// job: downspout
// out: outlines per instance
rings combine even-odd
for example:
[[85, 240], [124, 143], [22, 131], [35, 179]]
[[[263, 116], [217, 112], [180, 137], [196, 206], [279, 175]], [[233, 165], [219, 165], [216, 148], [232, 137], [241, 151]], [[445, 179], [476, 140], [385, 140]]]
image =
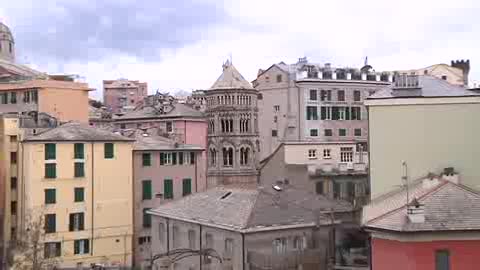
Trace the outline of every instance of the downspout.
[[91, 171], [92, 169], [91, 178], [91, 205], [92, 209], [91, 214], [91, 238], [92, 238], [90, 246], [90, 255], [93, 256], [94, 244], [94, 213], [95, 209], [94, 200], [94, 187], [95, 189], [94, 182], [95, 178], [94, 173], [94, 142], [91, 142]]
[[[203, 225], [199, 224], [199, 250], [202, 250], [202, 226]], [[199, 265], [199, 270], [202, 270], [202, 257], [204, 256], [200, 255], [199, 257], [200, 267]]]
[[245, 234], [243, 233], [241, 233], [242, 239], [242, 270], [245, 270], [245, 257], [246, 259], [245, 252]]
[[184, 143], [187, 144], [187, 133], [186, 124], [186, 120], [184, 120]]
[[194, 157], [195, 155], [195, 165], [194, 163], [195, 169], [195, 193], [199, 192], [198, 191], [198, 183], [197, 179], [198, 169], [197, 171], [198, 167], [197, 164], [198, 162], [197, 153], [193, 152], [195, 153]]
[[298, 120], [298, 141], [300, 141], [301, 133], [301, 119], [300, 114], [301, 116], [300, 109], [301, 111], [300, 104], [300, 88], [297, 86], [295, 86], [297, 90], [297, 96], [298, 106], [297, 110]]
[[170, 250], [170, 233], [169, 218], [166, 218], [167, 230], [167, 254]]

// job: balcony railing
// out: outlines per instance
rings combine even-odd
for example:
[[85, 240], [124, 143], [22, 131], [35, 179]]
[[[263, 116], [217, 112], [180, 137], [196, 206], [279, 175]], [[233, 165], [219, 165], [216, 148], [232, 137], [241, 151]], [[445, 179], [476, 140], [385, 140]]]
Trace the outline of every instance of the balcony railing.
[[302, 265], [303, 269], [320, 269], [326, 265], [325, 256], [327, 251], [319, 249], [306, 249], [308, 250], [296, 251], [291, 251], [279, 254], [272, 254], [264, 253], [253, 251], [248, 251], [248, 262], [251, 268], [249, 269], [254, 269], [258, 270], [263, 269], [275, 270], [286, 269], [298, 269], [299, 265]]

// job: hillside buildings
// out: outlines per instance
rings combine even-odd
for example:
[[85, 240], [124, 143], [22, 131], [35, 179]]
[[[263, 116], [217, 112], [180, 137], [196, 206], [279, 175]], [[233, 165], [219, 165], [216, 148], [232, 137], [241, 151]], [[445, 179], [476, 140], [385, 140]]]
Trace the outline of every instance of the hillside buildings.
[[125, 79], [120, 79], [116, 80], [103, 80], [103, 100], [106, 107], [113, 113], [124, 113], [133, 110], [141, 102], [147, 97], [148, 93], [148, 88], [147, 83], [143, 83], [138, 81], [134, 81]]

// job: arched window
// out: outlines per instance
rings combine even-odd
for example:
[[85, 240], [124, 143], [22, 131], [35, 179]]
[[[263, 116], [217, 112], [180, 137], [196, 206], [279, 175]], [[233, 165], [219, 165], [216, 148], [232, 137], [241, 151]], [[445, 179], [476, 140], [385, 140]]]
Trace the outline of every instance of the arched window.
[[249, 156], [250, 148], [248, 147], [244, 147], [240, 148], [240, 165], [244, 166], [249, 164]]
[[223, 166], [228, 167], [233, 166], [233, 148], [231, 147], [223, 147], [222, 151], [223, 155]]
[[217, 152], [215, 148], [212, 148], [211, 147], [209, 155], [210, 153], [209, 161], [210, 159], [210, 165], [213, 166], [211, 167], [216, 166], [217, 154]]

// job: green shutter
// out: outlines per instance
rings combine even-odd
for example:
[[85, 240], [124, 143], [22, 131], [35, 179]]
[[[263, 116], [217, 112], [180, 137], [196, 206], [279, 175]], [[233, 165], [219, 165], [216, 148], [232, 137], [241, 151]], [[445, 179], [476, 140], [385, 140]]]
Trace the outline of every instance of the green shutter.
[[76, 255], [80, 253], [80, 244], [81, 240], [75, 240], [74, 243], [74, 254]]
[[164, 182], [164, 199], [173, 199], [173, 180], [171, 179], [165, 179]]
[[54, 214], [48, 214], [46, 215], [45, 216], [45, 233], [52, 233], [56, 232], [56, 215]]
[[151, 180], [143, 180], [142, 183], [142, 200], [151, 200], [152, 198], [152, 187]]
[[82, 162], [75, 162], [74, 165], [74, 177], [83, 177], [85, 176], [84, 167], [84, 163]]
[[82, 143], [75, 143], [74, 146], [74, 158], [77, 159], [84, 159], [84, 144]]
[[56, 202], [56, 190], [54, 189], [45, 189], [45, 204], [55, 204]]
[[54, 163], [49, 163], [45, 164], [45, 178], [50, 178], [48, 179], [56, 178], [56, 164]]
[[160, 165], [164, 165], [165, 163], [165, 154], [161, 152], [160, 155]]
[[105, 143], [104, 146], [104, 158], [107, 159], [112, 159], [114, 156], [114, 144], [112, 143]]
[[55, 160], [56, 158], [56, 145], [52, 143], [48, 143], [46, 144], [45, 145], [45, 160]]
[[142, 156], [142, 165], [145, 166], [151, 166], [151, 154], [149, 153], [143, 153]]
[[146, 212], [152, 208], [144, 208], [143, 211], [143, 227], [146, 228], [150, 228], [151, 226], [151, 215]]
[[185, 178], [187, 179], [183, 179], [183, 193], [182, 191], [183, 196], [185, 196], [191, 194], [191, 179], [189, 178]]
[[176, 165], [176, 160], [177, 162], [176, 156], [177, 158], [177, 154], [178, 153], [174, 152], [172, 154], [172, 165]]
[[83, 202], [84, 200], [84, 188], [74, 188], [74, 202]]
[[90, 252], [89, 249], [89, 245], [90, 247], [89, 243], [89, 239], [85, 239], [83, 240], [84, 244], [84, 253], [87, 254]]

